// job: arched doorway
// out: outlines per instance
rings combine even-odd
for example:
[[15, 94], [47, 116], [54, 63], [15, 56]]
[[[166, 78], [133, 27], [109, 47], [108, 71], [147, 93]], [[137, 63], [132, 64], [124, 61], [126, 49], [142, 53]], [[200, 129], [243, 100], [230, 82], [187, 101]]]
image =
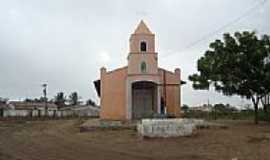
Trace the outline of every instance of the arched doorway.
[[146, 81], [142, 81], [138, 82], [134, 82], [132, 85], [132, 118], [134, 119], [138, 119], [152, 117], [155, 112], [156, 114], [158, 109], [157, 94], [157, 86], [155, 83]]

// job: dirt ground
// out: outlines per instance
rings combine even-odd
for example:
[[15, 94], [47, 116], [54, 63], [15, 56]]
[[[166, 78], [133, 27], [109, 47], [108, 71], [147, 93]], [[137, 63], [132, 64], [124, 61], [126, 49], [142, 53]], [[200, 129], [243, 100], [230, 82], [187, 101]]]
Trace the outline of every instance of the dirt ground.
[[17, 122], [0, 122], [0, 160], [92, 160], [110, 160], [114, 159], [119, 160], [157, 159], [180, 160], [262, 160], [270, 160], [270, 124], [262, 124], [255, 126], [252, 122], [242, 121], [222, 121], [230, 127], [226, 129], [217, 128], [203, 129], [198, 130], [196, 134], [192, 136], [167, 139], [143, 139], [136, 135], [136, 131], [130, 130], [104, 130], [80, 133], [78, 126], [82, 123], [78, 120], [57, 120], [53, 121]]

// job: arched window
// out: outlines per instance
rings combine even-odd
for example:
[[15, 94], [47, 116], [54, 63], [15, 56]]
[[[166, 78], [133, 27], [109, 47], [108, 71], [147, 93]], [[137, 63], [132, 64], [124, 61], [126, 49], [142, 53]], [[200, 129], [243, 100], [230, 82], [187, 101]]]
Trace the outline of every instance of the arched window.
[[146, 72], [146, 63], [144, 61], [142, 62], [140, 68], [141, 66], [141, 72], [144, 73]]
[[146, 52], [147, 48], [147, 46], [146, 42], [142, 41], [140, 44], [140, 49], [142, 52]]

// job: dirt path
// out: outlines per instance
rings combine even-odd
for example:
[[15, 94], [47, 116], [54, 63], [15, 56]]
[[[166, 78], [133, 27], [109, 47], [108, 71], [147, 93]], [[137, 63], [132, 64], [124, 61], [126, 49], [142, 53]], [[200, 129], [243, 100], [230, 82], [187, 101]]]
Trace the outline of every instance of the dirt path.
[[135, 131], [130, 130], [106, 131], [97, 131], [84, 133], [80, 133], [78, 127], [80, 123], [78, 120], [60, 120], [56, 121], [31, 122], [25, 123], [6, 123], [0, 122], [0, 160], [87, 160], [91, 159], [95, 160], [99, 159], [106, 160], [110, 160], [115, 159], [119, 160], [158, 159], [211, 160], [230, 160], [237, 157], [240, 160], [269, 160], [270, 154], [270, 125], [266, 124], [254, 125], [250, 122], [224, 122], [229, 125], [229, 129], [209, 129], [199, 130], [196, 135], [189, 137], [184, 137], [169, 139], [148, 139], [144, 140], [138, 137]]

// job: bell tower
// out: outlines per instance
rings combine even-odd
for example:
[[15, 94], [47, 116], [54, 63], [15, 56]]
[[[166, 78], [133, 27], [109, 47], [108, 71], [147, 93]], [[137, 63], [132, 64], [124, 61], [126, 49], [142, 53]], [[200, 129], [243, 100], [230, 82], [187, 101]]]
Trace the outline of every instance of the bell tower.
[[141, 20], [135, 31], [131, 36], [129, 42], [129, 49], [130, 49], [128, 57], [128, 73], [129, 75], [134, 74], [158, 74], [158, 59], [157, 54], [155, 51], [155, 36], [146, 25], [143, 20]]

